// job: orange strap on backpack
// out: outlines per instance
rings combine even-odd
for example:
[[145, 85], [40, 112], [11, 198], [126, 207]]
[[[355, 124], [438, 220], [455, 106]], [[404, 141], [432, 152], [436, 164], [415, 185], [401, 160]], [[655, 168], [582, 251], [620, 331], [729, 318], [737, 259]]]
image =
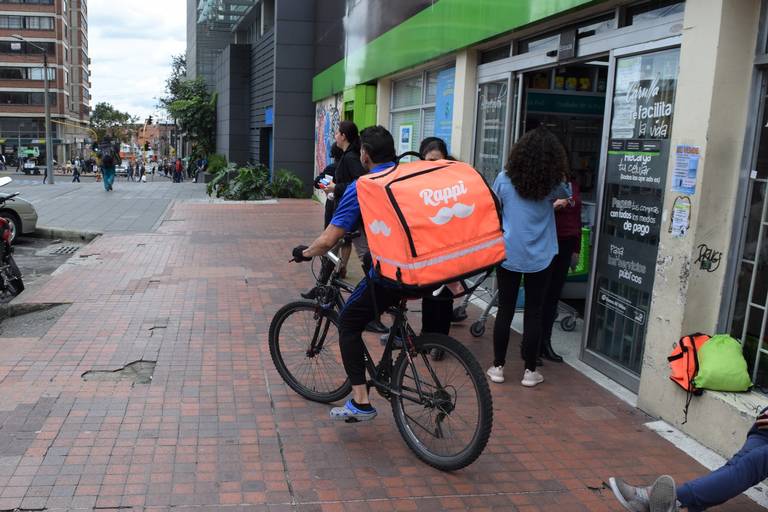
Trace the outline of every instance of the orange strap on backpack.
[[687, 395], [684, 410], [685, 417], [683, 424], [687, 421], [687, 414], [689, 405], [694, 395], [701, 395], [702, 391], [696, 388], [693, 382], [699, 369], [698, 352], [701, 347], [710, 339], [709, 335], [701, 333], [696, 333], [681, 337], [679, 341], [668, 358], [670, 369], [670, 379], [684, 389]]

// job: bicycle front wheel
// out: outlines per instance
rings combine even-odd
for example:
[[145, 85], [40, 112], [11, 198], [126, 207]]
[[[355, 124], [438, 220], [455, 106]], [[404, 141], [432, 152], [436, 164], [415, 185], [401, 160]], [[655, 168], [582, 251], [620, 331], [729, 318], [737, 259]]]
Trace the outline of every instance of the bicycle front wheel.
[[313, 302], [305, 301], [297, 301], [284, 306], [273, 317], [269, 331], [269, 345], [271, 357], [278, 372], [288, 386], [305, 398], [314, 401], [326, 403], [337, 401], [349, 394], [351, 390], [351, 385], [342, 364], [339, 345], [338, 316], [335, 311], [323, 309]]
[[[402, 351], [395, 364], [392, 382], [394, 392], [391, 402], [395, 422], [407, 445], [422, 461], [440, 470], [451, 471], [463, 468], [475, 461], [483, 451], [488, 441], [492, 428], [493, 413], [491, 393], [481, 367], [470, 351], [456, 340], [448, 336], [430, 333], [414, 339], [415, 353], [409, 358], [406, 350]], [[444, 353], [443, 359], [433, 362], [427, 355], [436, 348]]]

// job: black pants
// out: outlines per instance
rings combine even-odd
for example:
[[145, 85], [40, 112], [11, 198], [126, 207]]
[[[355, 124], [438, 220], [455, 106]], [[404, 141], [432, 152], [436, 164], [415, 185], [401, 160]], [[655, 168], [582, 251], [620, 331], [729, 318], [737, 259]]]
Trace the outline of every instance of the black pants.
[[324, 210], [324, 229], [328, 226], [333, 217], [334, 209], [334, 201], [327, 199], [325, 203]]
[[568, 273], [572, 255], [581, 242], [576, 238], [569, 238], [567, 239], [558, 239], [559, 249], [558, 253], [554, 258], [550, 266], [551, 272], [550, 280], [545, 299], [542, 335], [541, 339], [545, 342], [551, 340], [551, 335], [554, 323], [557, 317], [558, 304]]
[[352, 385], [366, 384], [364, 353], [364, 343], [362, 335], [366, 325], [386, 309], [397, 304], [401, 297], [396, 291], [364, 278], [356, 287], [342, 311], [340, 317], [339, 334], [341, 354], [343, 365]]
[[445, 287], [436, 298], [430, 294], [426, 296], [422, 299], [422, 332], [427, 332], [438, 333], [448, 335], [449, 333], [452, 319], [453, 307], [452, 293]]
[[500, 266], [496, 270], [496, 276], [498, 288], [498, 310], [495, 321], [493, 334], [494, 344], [494, 366], [504, 366], [510, 333], [510, 327], [515, 311], [521, 279], [524, 277], [523, 284], [525, 293], [524, 321], [522, 346], [526, 369], [534, 371], [541, 341], [544, 300], [549, 281], [550, 267], [536, 273], [523, 273], [510, 271]]

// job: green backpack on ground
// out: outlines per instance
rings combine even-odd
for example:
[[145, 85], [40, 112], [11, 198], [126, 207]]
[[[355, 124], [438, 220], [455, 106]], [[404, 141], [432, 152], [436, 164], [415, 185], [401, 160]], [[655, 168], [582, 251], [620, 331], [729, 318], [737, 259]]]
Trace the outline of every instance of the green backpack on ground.
[[701, 346], [697, 354], [699, 365], [699, 369], [694, 380], [695, 388], [718, 391], [741, 392], [749, 390], [752, 386], [747, 368], [747, 364], [742, 353], [742, 346], [737, 340], [727, 335], [722, 334], [714, 336]]

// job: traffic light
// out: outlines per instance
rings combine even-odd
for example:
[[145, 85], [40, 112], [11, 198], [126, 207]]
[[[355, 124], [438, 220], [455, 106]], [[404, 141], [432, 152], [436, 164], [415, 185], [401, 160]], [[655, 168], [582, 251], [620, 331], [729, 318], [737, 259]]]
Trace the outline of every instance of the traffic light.
[[148, 142], [145, 141], [143, 148], [144, 151], [149, 151], [149, 146]]
[[152, 115], [150, 115], [147, 120], [147, 124], [150, 125], [153, 123]]

